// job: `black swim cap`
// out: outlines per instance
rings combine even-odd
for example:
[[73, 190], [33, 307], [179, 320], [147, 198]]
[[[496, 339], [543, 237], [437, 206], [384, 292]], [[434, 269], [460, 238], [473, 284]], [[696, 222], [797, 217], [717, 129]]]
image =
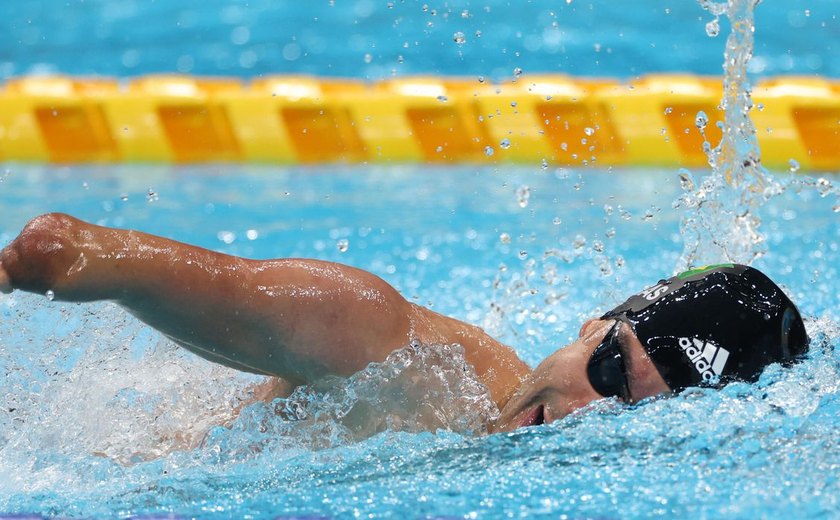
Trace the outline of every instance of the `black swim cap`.
[[629, 324], [669, 387], [676, 392], [691, 386], [720, 386], [731, 380], [755, 381], [765, 366], [775, 362], [788, 363], [807, 351], [809, 342], [801, 316], [795, 306], [779, 287], [760, 271], [744, 265], [720, 264], [687, 271], [657, 284], [629, 298], [626, 302], [605, 314], [601, 319], [617, 319]]

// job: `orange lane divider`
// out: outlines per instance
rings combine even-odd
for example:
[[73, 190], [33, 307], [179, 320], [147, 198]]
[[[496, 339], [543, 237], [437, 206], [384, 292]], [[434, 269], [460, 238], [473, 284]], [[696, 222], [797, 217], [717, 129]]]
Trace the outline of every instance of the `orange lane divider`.
[[[722, 92], [721, 79], [686, 75], [647, 75], [625, 84], [611, 79], [588, 79], [557, 75], [534, 75], [499, 84], [482, 83], [474, 79], [443, 77], [410, 77], [367, 83], [360, 80], [289, 76], [264, 77], [246, 83], [238, 79], [163, 75], [126, 79], [41, 76], [14, 78], [0, 88], [0, 160], [63, 163], [98, 162], [158, 162], [181, 163], [229, 161], [293, 164], [321, 162], [506, 163], [567, 165], [701, 167], [707, 165], [695, 119], [700, 110], [710, 116], [705, 135], [714, 145], [721, 137], [716, 123], [724, 118], [718, 107]], [[766, 167], [785, 169], [792, 158], [805, 170], [840, 171], [840, 82], [818, 77], [778, 77], [759, 82], [752, 92], [757, 109], [752, 112]]]

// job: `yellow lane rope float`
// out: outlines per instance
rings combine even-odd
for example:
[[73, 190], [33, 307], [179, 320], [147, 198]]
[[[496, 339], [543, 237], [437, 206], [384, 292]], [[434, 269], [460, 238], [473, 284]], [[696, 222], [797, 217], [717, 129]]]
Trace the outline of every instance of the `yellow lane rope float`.
[[[715, 145], [720, 138], [721, 79], [683, 75], [649, 75], [628, 83], [607, 79], [587, 79], [550, 75], [521, 77], [508, 83], [488, 84], [471, 79], [439, 77], [411, 77], [368, 83], [358, 80], [288, 76], [266, 77], [246, 83], [237, 79], [178, 76], [146, 76], [123, 81], [110, 78], [24, 77], [8, 81], [0, 91], [0, 160], [63, 163], [96, 162], [158, 162], [181, 163], [227, 161], [290, 164], [329, 162], [358, 163], [507, 163], [564, 165], [701, 167], [707, 165], [695, 119], [700, 110], [709, 115], [706, 138]], [[762, 81], [753, 88], [754, 119], [766, 167], [785, 170], [792, 158], [805, 170], [840, 171], [840, 81], [817, 77], [780, 77]]]

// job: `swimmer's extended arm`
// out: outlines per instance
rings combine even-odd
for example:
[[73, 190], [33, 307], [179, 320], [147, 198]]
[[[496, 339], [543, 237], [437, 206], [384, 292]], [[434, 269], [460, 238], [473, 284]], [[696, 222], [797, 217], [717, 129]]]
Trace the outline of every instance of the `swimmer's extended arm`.
[[379, 277], [351, 267], [321, 261], [292, 259], [257, 261], [238, 258], [135, 231], [112, 229], [88, 224], [67, 215], [51, 214], [35, 218], [0, 255], [0, 285], [38, 293], [53, 292], [55, 300], [72, 301], [113, 300], [191, 351], [214, 361], [239, 369], [281, 377], [297, 384], [328, 374], [351, 374], [373, 361], [382, 361], [391, 351], [408, 344], [414, 307]]
[[184, 347], [209, 360], [245, 371], [280, 377], [294, 384], [307, 383], [328, 374], [349, 375], [403, 347], [413, 339], [426, 343], [458, 343], [500, 408], [531, 370], [507, 347], [475, 327], [408, 302], [392, 286], [371, 273], [336, 263], [305, 259], [251, 260], [226, 255], [140, 232], [95, 226], [63, 214], [47, 214], [32, 220], [15, 240], [0, 252], [0, 290], [19, 289], [44, 294], [51, 290], [55, 300], [80, 302], [98, 300], [113, 300]]

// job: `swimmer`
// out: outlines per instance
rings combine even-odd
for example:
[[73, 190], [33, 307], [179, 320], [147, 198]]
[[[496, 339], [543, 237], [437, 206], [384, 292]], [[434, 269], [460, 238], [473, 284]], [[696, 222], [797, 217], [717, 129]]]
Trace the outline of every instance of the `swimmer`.
[[808, 349], [808, 339], [798, 309], [770, 279], [751, 267], [729, 264], [688, 271], [653, 285], [597, 319], [591, 319], [582, 325], [578, 339], [553, 353], [533, 371], [510, 348], [473, 326], [409, 302], [385, 281], [366, 271], [326, 261], [302, 259], [251, 260], [227, 255], [140, 232], [96, 226], [62, 214], [48, 214], [33, 219], [0, 254], [0, 291], [17, 289], [54, 296], [54, 300], [72, 302], [112, 300], [189, 351], [224, 366], [273, 377], [261, 398], [268, 400], [281, 395], [283, 384], [303, 385], [328, 375], [349, 376], [414, 341], [424, 344], [459, 344], [501, 413], [490, 431], [509, 431], [519, 427], [556, 421], [598, 399], [615, 398], [629, 404], [696, 386], [717, 387], [734, 380], [754, 381], [769, 363], [791, 363]]

